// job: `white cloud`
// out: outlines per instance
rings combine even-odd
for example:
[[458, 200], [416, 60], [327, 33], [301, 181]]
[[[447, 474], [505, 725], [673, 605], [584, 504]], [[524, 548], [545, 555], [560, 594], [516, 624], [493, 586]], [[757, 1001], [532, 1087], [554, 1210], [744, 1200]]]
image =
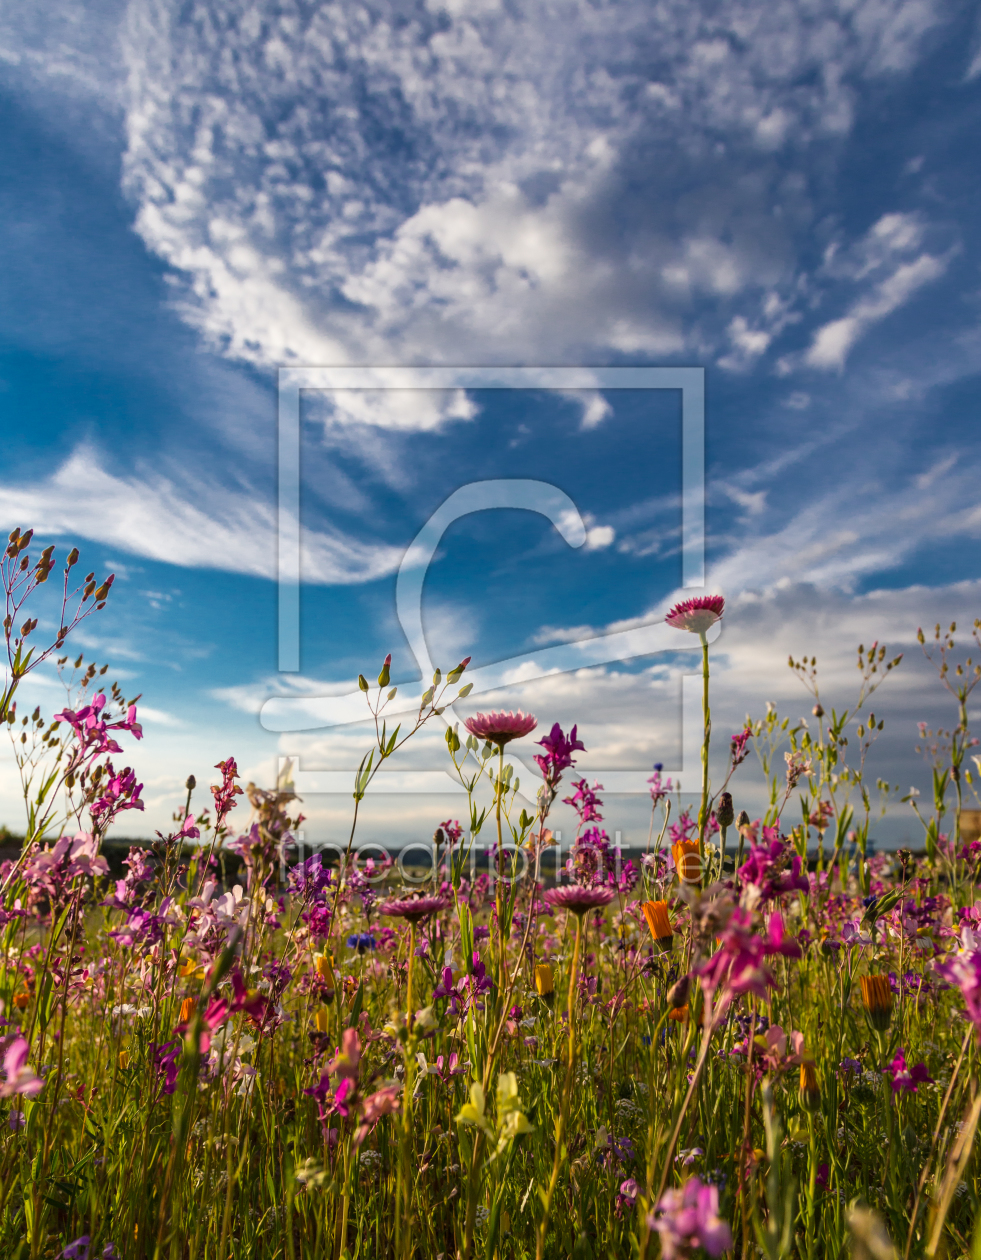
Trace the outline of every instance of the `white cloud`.
[[601, 550], [610, 546], [615, 540], [615, 529], [611, 526], [605, 525], [603, 526], [594, 526], [587, 530], [586, 537], [586, 550]]
[[[143, 241], [173, 269], [177, 307], [214, 348], [261, 366], [292, 362], [561, 361], [590, 352], [669, 354], [706, 342], [706, 318], [691, 316], [693, 295], [717, 307], [733, 347], [723, 365], [741, 366], [764, 353], [783, 324], [731, 309], [782, 288], [788, 301], [796, 281], [793, 230], [773, 214], [803, 204], [804, 186], [772, 170], [768, 152], [847, 131], [863, 78], [908, 69], [943, 10], [925, 0], [861, 0], [845, 14], [830, 0], [804, 10], [786, 0], [769, 5], [730, 0], [709, 14], [678, 0], [655, 7], [633, 0], [612, 11], [575, 0], [510, 8], [493, 5], [390, 11], [325, 4], [310, 12], [294, 0], [260, 16], [243, 0], [199, 4], [190, 23], [176, 1], [133, 0], [124, 33], [126, 128], [125, 180]], [[652, 141], [672, 147], [690, 189], [679, 216], [644, 191], [642, 216], [623, 202]], [[711, 152], [715, 141], [740, 155], [744, 175], [720, 196]], [[433, 427], [433, 414], [416, 418], [383, 407], [366, 419], [378, 426]], [[340, 402], [337, 422], [366, 423]], [[602, 419], [597, 404], [583, 416], [586, 428]]]
[[[180, 482], [148, 469], [127, 478], [107, 472], [93, 450], [81, 447], [45, 481], [26, 486], [0, 485], [0, 520], [11, 526], [29, 521], [40, 534], [89, 538], [139, 555], [180, 566], [226, 570], [273, 579], [277, 577], [277, 521], [274, 509], [244, 487], [232, 491], [186, 477]], [[402, 559], [402, 548], [363, 542], [337, 533], [303, 531], [302, 575], [306, 582], [340, 584], [369, 581], [394, 571]]]
[[862, 294], [854, 301], [846, 314], [823, 325], [815, 333], [804, 360], [809, 366], [821, 369], [842, 369], [850, 351], [869, 328], [903, 306], [918, 289], [943, 275], [952, 257], [950, 250], [943, 256], [922, 252], [910, 258], [919, 249], [927, 228], [919, 215], [892, 213], [881, 217], [851, 250], [841, 254], [833, 247], [828, 251], [826, 270], [830, 275], [859, 282], [871, 280]]

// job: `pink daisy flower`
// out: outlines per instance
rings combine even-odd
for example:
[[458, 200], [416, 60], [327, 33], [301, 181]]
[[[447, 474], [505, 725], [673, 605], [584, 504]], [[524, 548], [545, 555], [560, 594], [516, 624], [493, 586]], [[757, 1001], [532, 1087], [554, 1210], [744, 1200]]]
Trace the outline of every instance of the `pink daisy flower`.
[[383, 914], [394, 917], [401, 917], [416, 923], [450, 906], [450, 900], [444, 896], [409, 896], [408, 897], [386, 901], [379, 907], [379, 911]]
[[523, 737], [532, 732], [537, 726], [536, 718], [519, 710], [518, 713], [497, 711], [488, 714], [478, 713], [467, 719], [464, 724], [467, 730], [477, 738], [502, 746], [511, 740]]
[[590, 910], [605, 907], [616, 897], [616, 889], [600, 886], [586, 887], [578, 885], [550, 888], [543, 893], [544, 900], [554, 908], [564, 908], [578, 914], [583, 914]]
[[673, 627], [699, 634], [703, 634], [717, 621], [721, 619], [724, 611], [724, 598], [720, 596], [702, 596], [687, 600], [673, 606], [665, 618], [666, 622]]

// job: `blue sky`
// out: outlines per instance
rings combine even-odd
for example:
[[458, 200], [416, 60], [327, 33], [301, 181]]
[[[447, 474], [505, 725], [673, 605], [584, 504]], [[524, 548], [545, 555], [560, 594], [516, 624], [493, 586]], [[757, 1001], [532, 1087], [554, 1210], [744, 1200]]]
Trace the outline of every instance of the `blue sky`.
[[[888, 720], [872, 769], [905, 787], [928, 779], [913, 751], [917, 720], [948, 723], [952, 714], [915, 645], [916, 625], [981, 616], [978, 383], [981, 366], [981, 230], [978, 226], [981, 31], [972, 5], [913, 0], [816, 3], [416, 4], [75, 3], [0, 4], [0, 403], [5, 421], [0, 520], [82, 547], [84, 560], [118, 573], [109, 608], [80, 635], [81, 648], [145, 698], [146, 740], [135, 756], [149, 806], [136, 831], [164, 825], [185, 778], [234, 753], [248, 777], [270, 784], [279, 755], [300, 755], [305, 768], [345, 768], [359, 760], [364, 731], [273, 735], [258, 722], [267, 695], [343, 691], [393, 650], [393, 677], [410, 682], [416, 668], [395, 614], [395, 572], [404, 549], [443, 499], [464, 483], [491, 477], [537, 477], [569, 493], [589, 529], [586, 547], [569, 549], [544, 518], [508, 511], [469, 517], [450, 529], [427, 578], [423, 615], [434, 660], [493, 662], [610, 627], [654, 621], [680, 589], [680, 406], [676, 395], [370, 393], [305, 398], [302, 419], [304, 566], [301, 676], [276, 671], [276, 368], [286, 365], [701, 365], [707, 370], [707, 589], [724, 593], [731, 609], [716, 654], [716, 731], [725, 734], [772, 701], [795, 718], [811, 705], [784, 665], [788, 654], [816, 653], [833, 702], [849, 703], [857, 643], [878, 639], [908, 656], [880, 705]], [[497, 698], [584, 732], [587, 771], [679, 762], [682, 657], [665, 655], [515, 685]], [[450, 805], [421, 797], [373, 803], [365, 823], [374, 839], [427, 835]], [[350, 802], [323, 796], [306, 801], [310, 839], [334, 837]], [[647, 834], [642, 800], [610, 799], [607, 818], [629, 840]], [[0, 819], [19, 823], [13, 763], [0, 759]], [[408, 765], [439, 765], [438, 735], [408, 756]], [[881, 835], [915, 836], [900, 809]], [[56, 679], [38, 677], [37, 699], [55, 705]]]

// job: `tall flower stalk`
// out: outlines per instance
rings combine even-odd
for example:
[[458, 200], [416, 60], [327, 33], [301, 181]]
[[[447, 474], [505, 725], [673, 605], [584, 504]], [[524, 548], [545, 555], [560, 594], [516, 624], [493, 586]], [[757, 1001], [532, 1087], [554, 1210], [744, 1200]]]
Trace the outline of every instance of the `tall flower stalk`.
[[703, 734], [701, 750], [701, 790], [698, 823], [699, 856], [703, 882], [705, 878], [705, 836], [709, 814], [709, 755], [711, 735], [711, 712], [709, 700], [709, 647], [706, 635], [708, 630], [721, 619], [724, 611], [724, 599], [719, 595], [689, 599], [672, 607], [665, 619], [669, 625], [698, 635], [702, 652], [702, 700]]

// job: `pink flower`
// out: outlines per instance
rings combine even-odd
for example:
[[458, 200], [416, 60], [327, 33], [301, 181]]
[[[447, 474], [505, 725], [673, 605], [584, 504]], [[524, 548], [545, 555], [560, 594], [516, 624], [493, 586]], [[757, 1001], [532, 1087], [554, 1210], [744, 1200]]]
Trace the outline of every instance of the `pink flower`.
[[444, 896], [414, 896], [386, 901], [378, 907], [380, 913], [394, 917], [401, 917], [416, 923], [450, 906], [450, 900]]
[[342, 1038], [342, 1047], [331, 1062], [327, 1070], [329, 1074], [351, 1079], [357, 1082], [361, 1052], [361, 1042], [357, 1031], [353, 1028], [347, 1028], [344, 1032]]
[[702, 635], [723, 616], [725, 599], [721, 596], [702, 596], [687, 600], [673, 606], [665, 618], [666, 623], [674, 627]]
[[585, 887], [577, 885], [551, 888], [543, 892], [543, 899], [554, 908], [563, 908], [578, 914], [583, 914], [590, 910], [605, 907], [617, 896], [615, 888], [600, 886]]
[[752, 916], [750, 912], [736, 908], [721, 935], [721, 945], [717, 952], [696, 970], [702, 978], [703, 988], [711, 993], [724, 986], [722, 1006], [726, 1006], [734, 998], [749, 992], [765, 1000], [768, 988], [775, 986], [774, 978], [765, 964], [766, 942], [752, 932]]
[[970, 928], [964, 927], [961, 936], [961, 949], [952, 955], [948, 961], [935, 963], [935, 970], [949, 984], [960, 989], [967, 1008], [967, 1014], [981, 1038], [981, 940]]
[[767, 933], [764, 939], [764, 953], [768, 956], [775, 954], [780, 954], [787, 957], [799, 958], [803, 955], [797, 939], [785, 933], [782, 915], [777, 912], [769, 914], [766, 923]]
[[14, 1095], [34, 1096], [40, 1092], [44, 1085], [44, 1081], [36, 1075], [27, 1065], [29, 1046], [25, 1038], [17, 1037], [10, 1044], [5, 1052], [3, 1067], [5, 1080], [0, 1089], [0, 1097], [10, 1097]]
[[667, 1190], [648, 1217], [648, 1226], [660, 1234], [663, 1260], [692, 1256], [702, 1247], [711, 1257], [717, 1257], [732, 1246], [731, 1228], [718, 1216], [718, 1191], [716, 1186], [704, 1185], [696, 1175], [684, 1184], [684, 1188]]
[[902, 1092], [917, 1093], [919, 1084], [934, 1083], [929, 1075], [925, 1064], [921, 1062], [910, 1069], [907, 1066], [903, 1048], [901, 1046], [892, 1061], [884, 1070], [891, 1083], [893, 1097]]
[[466, 729], [477, 738], [502, 746], [513, 739], [523, 737], [531, 733], [537, 725], [537, 720], [531, 714], [525, 714], [519, 710], [518, 713], [497, 711], [486, 714], [478, 713], [464, 722]]
[[557, 722], [553, 725], [550, 733], [537, 743], [546, 749], [545, 755], [535, 755], [533, 759], [538, 765], [546, 783], [553, 786], [558, 783], [563, 771], [574, 764], [574, 754], [578, 751], [585, 751], [584, 744], [577, 738], [577, 725], [573, 726], [567, 738]]

